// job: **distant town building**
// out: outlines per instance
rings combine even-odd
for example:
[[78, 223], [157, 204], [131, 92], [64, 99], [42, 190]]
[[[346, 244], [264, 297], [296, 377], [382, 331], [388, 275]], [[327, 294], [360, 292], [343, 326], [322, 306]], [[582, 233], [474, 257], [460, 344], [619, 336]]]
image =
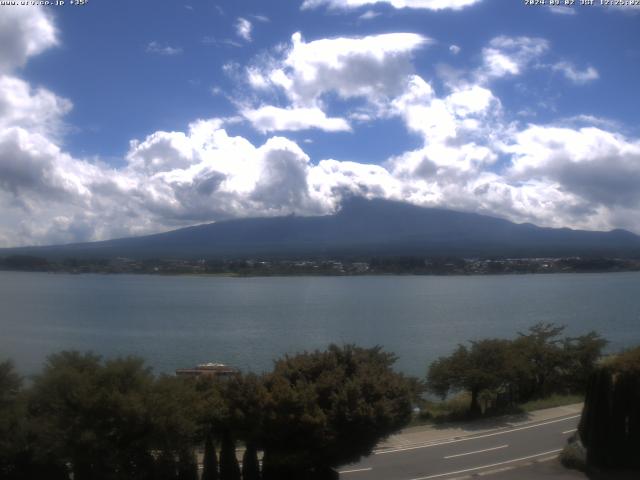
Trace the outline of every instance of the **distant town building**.
[[206, 363], [204, 364], [200, 364], [193, 368], [177, 369], [175, 373], [178, 376], [184, 376], [197, 377], [202, 376], [222, 378], [227, 378], [238, 374], [239, 370], [233, 367], [220, 363]]

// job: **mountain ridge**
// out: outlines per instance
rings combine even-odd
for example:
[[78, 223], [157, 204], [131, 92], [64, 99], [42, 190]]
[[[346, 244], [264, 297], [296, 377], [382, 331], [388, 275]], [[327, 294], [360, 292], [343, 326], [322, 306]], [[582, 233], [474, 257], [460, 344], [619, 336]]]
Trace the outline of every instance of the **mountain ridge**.
[[355, 197], [345, 201], [335, 214], [319, 216], [288, 216], [235, 219], [188, 227], [151, 235], [73, 244], [0, 249], [0, 256], [20, 254], [41, 256], [47, 258], [108, 258], [123, 257], [140, 259], [157, 258], [191, 259], [198, 258], [306, 258], [396, 256], [526, 257], [598, 255], [640, 257], [640, 237], [621, 228], [604, 232], [541, 227], [528, 223], [517, 224], [497, 217], [436, 208], [427, 208], [401, 202], [379, 199], [369, 200]]

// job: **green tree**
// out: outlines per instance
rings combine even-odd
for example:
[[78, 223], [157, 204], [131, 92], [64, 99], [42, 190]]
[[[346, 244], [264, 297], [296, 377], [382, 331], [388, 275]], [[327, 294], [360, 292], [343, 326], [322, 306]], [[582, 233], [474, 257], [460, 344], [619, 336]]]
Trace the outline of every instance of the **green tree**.
[[511, 375], [510, 368], [511, 344], [508, 340], [496, 339], [487, 339], [471, 342], [470, 348], [460, 345], [449, 357], [441, 357], [430, 366], [427, 376], [427, 386], [430, 391], [444, 398], [450, 393], [463, 390], [471, 393], [471, 399], [469, 410], [470, 415], [479, 415], [481, 411], [479, 399], [482, 390], [496, 391], [502, 388], [508, 388]]
[[263, 462], [263, 478], [322, 478], [335, 476], [330, 468], [356, 461], [364, 455], [368, 455], [379, 441], [405, 425], [410, 420], [412, 389], [409, 381], [391, 368], [396, 359], [394, 355], [383, 351], [380, 347], [365, 349], [350, 345], [339, 347], [332, 344], [327, 350], [284, 357], [276, 361], [274, 369], [265, 379], [268, 396], [265, 406], [263, 440], [265, 455]]
[[621, 468], [640, 469], [640, 347], [636, 347], [610, 359], [597, 368], [590, 378], [583, 411], [578, 431], [581, 439], [587, 450], [587, 461], [599, 468], [623, 469]]
[[219, 480], [218, 463], [213, 435], [210, 431], [206, 436], [205, 441], [204, 448], [203, 465], [202, 480]]
[[243, 457], [242, 475], [244, 480], [257, 480], [260, 474], [258, 458], [258, 449], [261, 444], [264, 427], [264, 409], [267, 401], [268, 393], [263, 378], [254, 374], [243, 374], [230, 379], [224, 384], [224, 397], [227, 401], [229, 417], [227, 423], [229, 427], [239, 439], [243, 440], [246, 448]]
[[153, 378], [141, 359], [132, 358], [116, 359], [104, 363], [96, 355], [73, 352], [63, 352], [49, 357], [42, 374], [35, 378], [29, 400], [29, 408], [38, 454], [58, 458], [62, 463], [70, 465], [75, 479], [146, 478], [150, 475], [150, 423], [145, 399]]
[[12, 362], [5, 361], [0, 363], [0, 478], [7, 479], [19, 478], [24, 472], [24, 464], [26, 460], [27, 438], [26, 412], [22, 394], [22, 380], [16, 372]]
[[519, 333], [519, 337], [514, 342], [514, 347], [520, 357], [520, 365], [518, 387], [518, 392], [521, 400], [528, 400], [535, 397], [542, 398], [556, 391], [562, 387], [562, 374], [563, 368], [567, 361], [567, 357], [562, 345], [562, 339], [559, 338], [566, 328], [552, 323], [538, 323], [529, 328], [528, 333]]
[[260, 471], [256, 444], [253, 442], [251, 442], [246, 445], [245, 451], [243, 455], [242, 470], [242, 480], [260, 480]]
[[241, 480], [241, 475], [240, 468], [237, 460], [236, 453], [235, 443], [230, 429], [226, 429], [222, 435], [220, 458], [220, 480]]
[[585, 393], [589, 379], [595, 371], [597, 367], [597, 362], [601, 358], [603, 350], [608, 342], [595, 332], [592, 331], [587, 334], [582, 336], [564, 339], [563, 344], [563, 348], [565, 356], [563, 383], [568, 390], [573, 393]]
[[197, 477], [197, 469], [195, 457], [195, 448], [200, 442], [200, 436], [201, 428], [199, 423], [200, 417], [201, 400], [196, 388], [194, 379], [163, 375], [156, 380], [148, 391], [145, 399], [150, 423], [150, 442], [149, 446], [155, 453], [162, 452], [159, 458], [161, 462], [160, 467], [166, 470], [160, 475], [167, 475], [167, 478], [176, 476], [180, 480], [193, 479], [194, 471]]
[[198, 480], [198, 470], [197, 459], [194, 451], [189, 444], [178, 454], [178, 480]]

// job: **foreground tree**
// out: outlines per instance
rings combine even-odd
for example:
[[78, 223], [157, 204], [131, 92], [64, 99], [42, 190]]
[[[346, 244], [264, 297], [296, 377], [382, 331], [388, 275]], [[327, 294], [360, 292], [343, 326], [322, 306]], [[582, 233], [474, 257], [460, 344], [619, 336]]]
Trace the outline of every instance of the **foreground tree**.
[[397, 357], [378, 348], [364, 349], [349, 345], [342, 347], [331, 345], [327, 350], [284, 357], [276, 362], [273, 372], [265, 380], [268, 396], [265, 407], [263, 436], [262, 440], [265, 452], [263, 479], [279, 478], [283, 480], [297, 478], [337, 478], [332, 468], [355, 461], [368, 454], [379, 441], [405, 425], [410, 420], [412, 387], [406, 378], [390, 369]]
[[218, 463], [213, 435], [209, 430], [206, 434], [204, 447], [203, 466], [203, 470], [201, 480], [219, 480]]
[[589, 464], [602, 468], [631, 468], [640, 470], [640, 346], [606, 361], [595, 371], [590, 380], [583, 412], [578, 431], [581, 439], [587, 450], [587, 460]]
[[37, 448], [49, 452], [71, 467], [75, 480], [111, 478], [117, 477], [146, 478], [150, 475], [150, 419], [147, 414], [148, 406], [145, 400], [153, 379], [148, 368], [137, 358], [116, 359], [103, 363], [96, 355], [73, 352], [64, 352], [49, 357], [42, 375], [35, 379], [31, 393], [29, 405], [32, 423], [34, 427]]
[[238, 375], [224, 383], [223, 394], [228, 406], [228, 417], [227, 424], [229, 429], [233, 431], [236, 436], [245, 443], [245, 451], [243, 455], [242, 470], [242, 480], [258, 480], [260, 476], [260, 471], [258, 459], [258, 449], [262, 442], [264, 427], [264, 409], [266, 405], [268, 394], [262, 377], [250, 373], [248, 374]]
[[563, 367], [563, 376], [562, 383], [569, 392], [574, 393], [585, 393], [590, 379], [597, 368], [597, 362], [601, 357], [604, 349], [608, 342], [595, 332], [593, 331], [585, 335], [572, 338], [568, 338], [563, 341], [563, 348], [565, 360]]
[[24, 457], [26, 446], [26, 419], [24, 405], [21, 394], [22, 380], [15, 371], [13, 364], [9, 361], [0, 362], [0, 478], [7, 479], [19, 478], [22, 472], [20, 457]]
[[490, 390], [495, 391], [508, 385], [511, 374], [510, 367], [511, 348], [509, 340], [487, 339], [479, 341], [471, 342], [470, 348], [460, 344], [451, 356], [438, 358], [430, 367], [427, 376], [427, 386], [430, 391], [444, 398], [450, 393], [463, 390], [470, 392], [471, 396], [469, 411], [470, 415], [475, 416], [482, 414], [479, 400], [482, 390]]
[[220, 458], [220, 480], [241, 480], [241, 475], [240, 468], [237, 460], [236, 453], [235, 442], [229, 429], [226, 429], [222, 435]]
[[519, 375], [517, 388], [521, 399], [525, 401], [534, 398], [542, 398], [557, 390], [562, 386], [562, 369], [568, 357], [562, 347], [562, 340], [560, 336], [564, 331], [565, 327], [556, 325], [552, 323], [538, 323], [529, 328], [527, 333], [518, 333], [519, 337], [513, 342], [519, 357]]

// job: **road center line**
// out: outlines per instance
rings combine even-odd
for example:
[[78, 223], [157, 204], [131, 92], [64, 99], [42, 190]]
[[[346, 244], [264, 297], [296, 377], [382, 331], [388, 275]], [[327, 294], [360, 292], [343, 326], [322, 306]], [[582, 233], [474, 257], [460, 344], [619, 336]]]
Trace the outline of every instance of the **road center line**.
[[373, 469], [370, 467], [368, 468], [357, 469], [340, 471], [337, 473], [341, 474], [344, 474], [362, 472], [370, 471]]
[[374, 452], [374, 455], [380, 455], [413, 450], [433, 447], [455, 443], [480, 439], [494, 436], [501, 435], [528, 429], [535, 428], [547, 425], [579, 418], [581, 415], [572, 416], [521, 427], [513, 428], [502, 431], [475, 436], [472, 436], [440, 442], [409, 447], [405, 447], [389, 450]]
[[464, 473], [470, 472], [472, 471], [485, 469], [507, 464], [526, 460], [542, 456], [559, 453], [563, 449], [558, 449], [537, 454], [510, 460], [492, 464], [481, 466], [450, 472], [422, 477], [414, 478], [410, 480], [426, 480]]
[[448, 459], [460, 457], [475, 454], [492, 451], [500, 449], [508, 448], [509, 445], [501, 445], [503, 446], [499, 446], [476, 451], [458, 454], [446, 456], [445, 455], [444, 459]]
[[572, 433], [577, 431], [578, 430], [574, 428], [574, 429], [567, 430], [562, 432], [563, 435], [566, 434]]

